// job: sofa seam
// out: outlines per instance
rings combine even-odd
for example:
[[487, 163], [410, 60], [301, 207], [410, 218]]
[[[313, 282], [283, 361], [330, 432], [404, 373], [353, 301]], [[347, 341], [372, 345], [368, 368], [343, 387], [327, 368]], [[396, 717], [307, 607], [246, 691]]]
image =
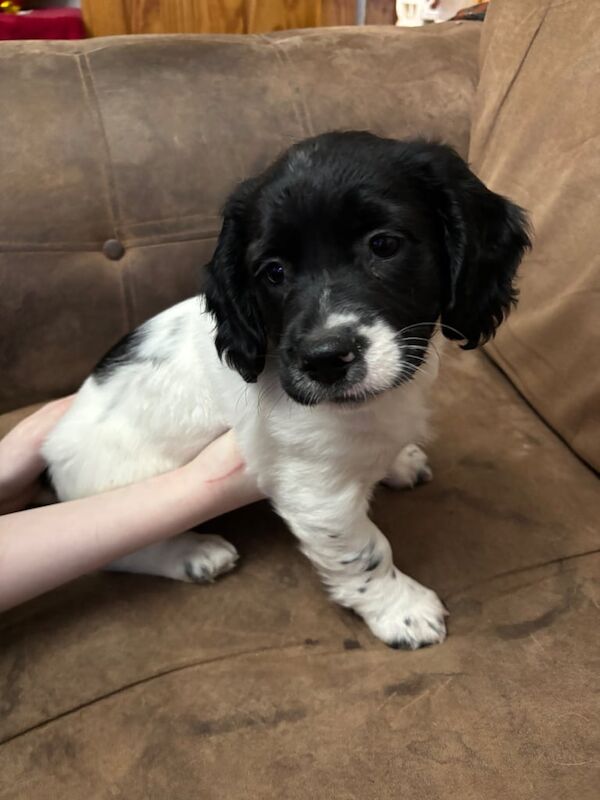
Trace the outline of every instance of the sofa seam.
[[[295, 65], [288, 55], [286, 54], [281, 46], [279, 41], [270, 39], [264, 34], [258, 34], [259, 38], [273, 48], [276, 58], [285, 73], [286, 70], [288, 74], [286, 82], [292, 93], [292, 104], [296, 118], [302, 133], [302, 138], [306, 138], [315, 135], [314, 128], [304, 95], [296, 81], [292, 81], [292, 77], [295, 72]], [[301, 98], [298, 104], [297, 97]]]
[[[97, 91], [92, 72], [89, 58], [87, 53], [83, 52], [77, 58], [80, 73], [85, 93], [90, 102], [90, 106], [96, 118], [103, 150], [103, 171], [106, 182], [108, 208], [111, 221], [113, 236], [118, 239], [120, 210], [115, 178], [105, 122], [102, 113]], [[133, 293], [131, 287], [125, 279], [125, 268], [118, 270], [124, 309], [125, 323], [125, 330], [131, 330], [134, 326], [133, 321], [135, 317]]]
[[87, 53], [83, 52], [77, 55], [77, 60], [85, 95], [93, 114], [96, 118], [97, 125], [100, 133], [100, 140], [104, 154], [103, 161], [103, 171], [106, 183], [106, 194], [111, 224], [115, 234], [117, 229], [119, 216], [119, 207], [116, 189], [116, 181], [113, 173], [106, 128], [101, 111], [97, 93]]
[[[499, 119], [506, 102], [522, 70], [526, 60], [536, 40], [551, 7], [552, 3], [548, 2], [545, 8], [537, 26], [527, 45], [523, 54], [512, 76], [509, 81], [503, 94], [496, 108], [494, 115], [494, 123]], [[482, 152], [486, 151], [492, 132], [494, 126], [490, 126], [487, 133], [485, 141], [481, 143], [480, 148]], [[479, 75], [479, 82], [481, 81], [482, 69], [480, 64]], [[473, 126], [471, 124], [471, 134]]]
[[[178, 666], [168, 668], [123, 685], [115, 689], [92, 698], [55, 715], [51, 718], [42, 721], [21, 730], [0, 740], [1, 747], [74, 714], [132, 689], [142, 686], [155, 680], [189, 670], [232, 659], [272, 652], [283, 652], [289, 650], [305, 651], [305, 644], [301, 641], [282, 646], [262, 647], [227, 654], [211, 658], [194, 661]], [[319, 651], [320, 655], [336, 654], [339, 650]]]
[[[560, 431], [554, 421], [549, 418], [545, 411], [545, 403], [539, 399], [538, 393], [530, 388], [530, 384], [523, 377], [521, 372], [517, 370], [498, 348], [494, 343], [482, 349], [487, 360], [508, 382], [522, 400], [545, 428], [551, 432], [586, 469], [598, 476], [598, 471], [593, 462], [593, 453], [579, 443], [575, 448], [575, 438], [577, 434], [570, 431], [564, 432]], [[517, 342], [524, 345], [524, 349], [528, 349], [519, 337], [514, 336]], [[567, 436], [571, 438], [572, 442], [568, 440]]]
[[[13, 245], [3, 248], [0, 244], [0, 255], [36, 253], [44, 254], [55, 253], [94, 253], [102, 257], [98, 242], [77, 244], [70, 246], [60, 243], [55, 246], [44, 245], [37, 247], [30, 245]], [[141, 239], [121, 240], [126, 250], [157, 246], [192, 242], [197, 241], [206, 241], [217, 238], [220, 231], [216, 230], [192, 236], [184, 235], [180, 237], [175, 236], [167, 238], [161, 240], [158, 236]]]
[[444, 596], [444, 600], [462, 596], [481, 586], [488, 585], [493, 581], [543, 569], [581, 558], [586, 558], [600, 554], [600, 548], [592, 548], [594, 549], [558, 557], [536, 564], [515, 568], [497, 573], [479, 581], [473, 582], [467, 585], [448, 592]]
[[[273, 652], [282, 652], [290, 650], [299, 650], [304, 653], [305, 647], [304, 643], [297, 642], [282, 646], [265, 647], [231, 653], [211, 658], [194, 661], [160, 671], [123, 685], [113, 690], [97, 696], [70, 708], [52, 717], [20, 730], [0, 740], [0, 747], [11, 743], [29, 734], [43, 729], [52, 724], [118, 695], [129, 690], [142, 686], [155, 680], [189, 670], [233, 659]], [[600, 548], [590, 550], [559, 557], [537, 564], [533, 564], [499, 573], [489, 577], [485, 582], [476, 582], [451, 592], [446, 593], [445, 598], [460, 596], [470, 591], [483, 583], [548, 567], [577, 559], [596, 555], [600, 553]], [[339, 653], [338, 648], [329, 650], [319, 650], [315, 655], [333, 655]], [[357, 652], [369, 652], [371, 648], [361, 649]]]

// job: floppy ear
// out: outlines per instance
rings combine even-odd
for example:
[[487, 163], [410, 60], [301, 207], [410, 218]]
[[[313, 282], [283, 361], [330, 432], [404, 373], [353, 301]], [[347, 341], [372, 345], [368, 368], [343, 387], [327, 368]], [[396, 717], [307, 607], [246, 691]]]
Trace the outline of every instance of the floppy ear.
[[518, 294], [514, 284], [517, 269], [526, 249], [531, 246], [527, 216], [523, 210], [505, 198], [489, 190], [470, 170], [463, 160], [452, 148], [441, 145], [430, 145], [430, 164], [441, 200], [440, 209], [448, 258], [448, 272], [441, 316], [444, 335], [451, 339], [464, 339], [463, 349], [471, 349], [491, 338], [516, 301]]
[[264, 367], [267, 342], [265, 330], [245, 260], [247, 242], [246, 223], [247, 208], [253, 184], [249, 181], [241, 185], [227, 201], [223, 214], [223, 224], [213, 257], [207, 268], [207, 280], [204, 288], [208, 310], [214, 315], [217, 327], [215, 342], [218, 354], [249, 383], [255, 382]]

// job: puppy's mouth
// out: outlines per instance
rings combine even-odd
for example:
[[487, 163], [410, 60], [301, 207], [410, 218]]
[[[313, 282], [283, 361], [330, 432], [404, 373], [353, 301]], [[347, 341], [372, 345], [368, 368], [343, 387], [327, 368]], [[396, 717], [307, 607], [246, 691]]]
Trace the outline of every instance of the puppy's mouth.
[[347, 378], [335, 382], [326, 386], [310, 378], [297, 370], [287, 370], [281, 378], [282, 387], [291, 399], [304, 406], [313, 406], [324, 403], [333, 403], [337, 405], [355, 405], [363, 403], [385, 390], [386, 387], [379, 390], [367, 389], [364, 384], [365, 368], [361, 377], [353, 381]]
[[410, 381], [417, 372], [426, 372], [423, 368], [427, 346], [424, 339], [415, 344], [415, 339], [406, 340], [399, 334], [394, 334], [384, 341], [384, 346], [376, 340], [364, 345], [358, 352], [358, 356], [337, 376], [332, 374], [325, 383], [299, 367], [297, 363], [280, 362], [280, 380], [283, 389], [292, 400], [304, 406], [314, 406], [325, 403], [351, 407], [364, 404], [390, 390]]
[[367, 358], [361, 355], [341, 377], [324, 383], [312, 377], [294, 365], [282, 365], [280, 376], [282, 387], [291, 399], [304, 406], [314, 406], [326, 403], [330, 403], [340, 406], [354, 406], [366, 403], [396, 385], [399, 374], [396, 369], [385, 376], [379, 375], [377, 382], [372, 379]]

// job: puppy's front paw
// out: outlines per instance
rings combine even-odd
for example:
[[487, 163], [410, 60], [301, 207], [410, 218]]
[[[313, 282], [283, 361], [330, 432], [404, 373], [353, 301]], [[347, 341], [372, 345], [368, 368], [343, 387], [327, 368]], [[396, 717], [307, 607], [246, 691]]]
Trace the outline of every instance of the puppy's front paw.
[[200, 583], [211, 582], [218, 576], [233, 569], [238, 559], [238, 554], [234, 546], [220, 536], [198, 534], [194, 532], [187, 532], [144, 548], [109, 564], [106, 569], [114, 571], [150, 574], [181, 581]]
[[200, 535], [188, 534], [195, 539], [189, 545], [177, 560], [179, 562], [175, 567], [178, 579], [196, 583], [212, 582], [220, 575], [233, 569], [239, 557], [236, 548], [220, 536], [214, 535]]
[[384, 579], [389, 585], [383, 595], [385, 604], [379, 609], [371, 609], [363, 615], [372, 632], [389, 646], [396, 649], [412, 650], [443, 642], [446, 637], [445, 617], [448, 613], [436, 593], [393, 568], [393, 577], [389, 576]]
[[412, 488], [418, 484], [432, 481], [433, 473], [429, 466], [427, 456], [423, 450], [418, 446], [414, 444], [409, 444], [401, 450], [393, 463], [387, 476], [382, 482], [388, 487], [397, 489]]

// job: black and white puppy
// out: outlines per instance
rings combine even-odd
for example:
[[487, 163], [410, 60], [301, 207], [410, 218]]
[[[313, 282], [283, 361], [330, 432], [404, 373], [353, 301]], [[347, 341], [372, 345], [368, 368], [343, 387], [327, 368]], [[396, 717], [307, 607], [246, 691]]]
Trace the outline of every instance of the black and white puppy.
[[[394, 647], [415, 648], [445, 639], [444, 608], [435, 594], [394, 567], [389, 542], [367, 516], [372, 489], [381, 479], [400, 488], [428, 476], [426, 457], [416, 443], [426, 438], [428, 417], [426, 396], [435, 376], [437, 356], [431, 357], [431, 337], [436, 328], [471, 349], [492, 335], [516, 298], [512, 280], [529, 241], [524, 213], [506, 199], [488, 190], [450, 147], [423, 141], [395, 141], [360, 132], [327, 133], [294, 145], [263, 174], [242, 184], [227, 201], [221, 235], [208, 271], [206, 294], [177, 304], [141, 326], [107, 354], [81, 388], [72, 407], [49, 438], [43, 450], [60, 500], [103, 492], [183, 465], [226, 429], [234, 428], [249, 469], [320, 573], [334, 600], [360, 613], [376, 636]], [[232, 545], [220, 538], [187, 533], [116, 562], [114, 569], [146, 572], [182, 580], [204, 580], [232, 568], [238, 556]]]

